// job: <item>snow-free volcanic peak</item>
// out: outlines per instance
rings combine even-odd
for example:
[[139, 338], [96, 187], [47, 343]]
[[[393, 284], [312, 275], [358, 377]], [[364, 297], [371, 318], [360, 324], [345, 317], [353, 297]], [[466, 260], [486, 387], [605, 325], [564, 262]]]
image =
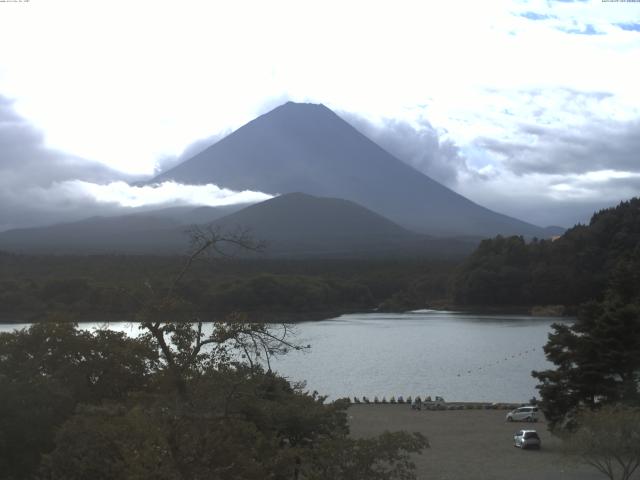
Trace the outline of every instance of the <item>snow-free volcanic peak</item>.
[[169, 180], [190, 184], [212, 183], [235, 190], [249, 189], [274, 194], [301, 192], [313, 195], [351, 200], [382, 215], [407, 228], [420, 232], [438, 235], [492, 236], [496, 234], [518, 234], [545, 237], [545, 231], [538, 227], [487, 209], [465, 198], [399, 160], [366, 137], [324, 105], [288, 102], [250, 122], [190, 159], [155, 178], [154, 182]]

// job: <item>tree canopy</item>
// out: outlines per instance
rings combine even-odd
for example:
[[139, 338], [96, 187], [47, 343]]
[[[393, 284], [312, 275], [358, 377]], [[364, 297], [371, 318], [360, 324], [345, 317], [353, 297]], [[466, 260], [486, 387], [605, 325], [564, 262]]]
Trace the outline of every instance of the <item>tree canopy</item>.
[[610, 277], [626, 258], [634, 255], [640, 242], [640, 198], [635, 198], [594, 214], [589, 225], [577, 225], [557, 239], [525, 241], [522, 237], [498, 237], [482, 241], [474, 253], [459, 267], [453, 282], [453, 301], [460, 305], [548, 305], [557, 304], [573, 306], [592, 300], [602, 301]]

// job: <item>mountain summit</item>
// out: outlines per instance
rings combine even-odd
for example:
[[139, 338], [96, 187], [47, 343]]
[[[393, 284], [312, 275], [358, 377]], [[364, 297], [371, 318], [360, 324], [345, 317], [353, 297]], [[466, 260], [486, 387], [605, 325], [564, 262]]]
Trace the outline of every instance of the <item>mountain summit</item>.
[[518, 234], [544, 237], [547, 233], [541, 228], [489, 210], [458, 194], [404, 163], [380, 147], [323, 105], [288, 102], [255, 119], [190, 159], [156, 177], [153, 182], [172, 180], [187, 184], [213, 183], [219, 186], [236, 190], [250, 189], [273, 194], [300, 192], [318, 196], [340, 198], [356, 202], [411, 230], [434, 235], [460, 235], [483, 236]]

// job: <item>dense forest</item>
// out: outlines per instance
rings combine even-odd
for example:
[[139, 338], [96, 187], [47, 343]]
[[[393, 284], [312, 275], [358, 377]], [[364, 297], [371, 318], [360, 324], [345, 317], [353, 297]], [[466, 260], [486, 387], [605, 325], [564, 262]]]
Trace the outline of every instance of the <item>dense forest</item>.
[[[444, 302], [448, 294], [449, 277], [456, 264], [448, 261], [394, 259], [384, 260], [291, 260], [224, 258], [201, 258], [192, 265], [188, 277], [179, 285], [185, 311], [195, 311], [215, 318], [237, 310], [245, 312], [255, 320], [317, 318], [338, 313], [377, 309], [404, 309], [407, 305], [420, 307], [430, 303]], [[63, 316], [77, 321], [97, 319], [131, 319], [139, 301], [151, 292], [168, 288], [168, 279], [184, 263], [185, 256], [95, 255], [91, 256], [19, 255], [0, 252], [0, 319], [7, 321], [38, 321], [49, 316]]]
[[588, 225], [577, 225], [557, 239], [525, 241], [522, 237], [499, 237], [482, 241], [476, 251], [464, 261], [457, 271], [453, 284], [453, 303], [460, 305], [563, 305], [573, 307], [590, 300], [603, 300], [608, 280], [640, 253], [640, 198], [634, 199], [595, 213]]

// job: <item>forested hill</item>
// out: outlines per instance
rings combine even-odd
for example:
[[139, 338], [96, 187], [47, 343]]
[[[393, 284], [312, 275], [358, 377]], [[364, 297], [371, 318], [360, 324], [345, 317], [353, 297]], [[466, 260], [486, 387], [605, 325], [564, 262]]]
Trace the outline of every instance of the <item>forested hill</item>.
[[601, 300], [608, 284], [621, 275], [639, 275], [632, 265], [640, 265], [640, 198], [634, 198], [615, 207], [596, 212], [588, 225], [577, 225], [555, 240], [534, 240], [528, 243], [521, 237], [498, 237], [482, 241], [476, 251], [460, 266], [455, 277], [453, 290], [454, 302], [460, 305], [576, 305], [589, 300]]

